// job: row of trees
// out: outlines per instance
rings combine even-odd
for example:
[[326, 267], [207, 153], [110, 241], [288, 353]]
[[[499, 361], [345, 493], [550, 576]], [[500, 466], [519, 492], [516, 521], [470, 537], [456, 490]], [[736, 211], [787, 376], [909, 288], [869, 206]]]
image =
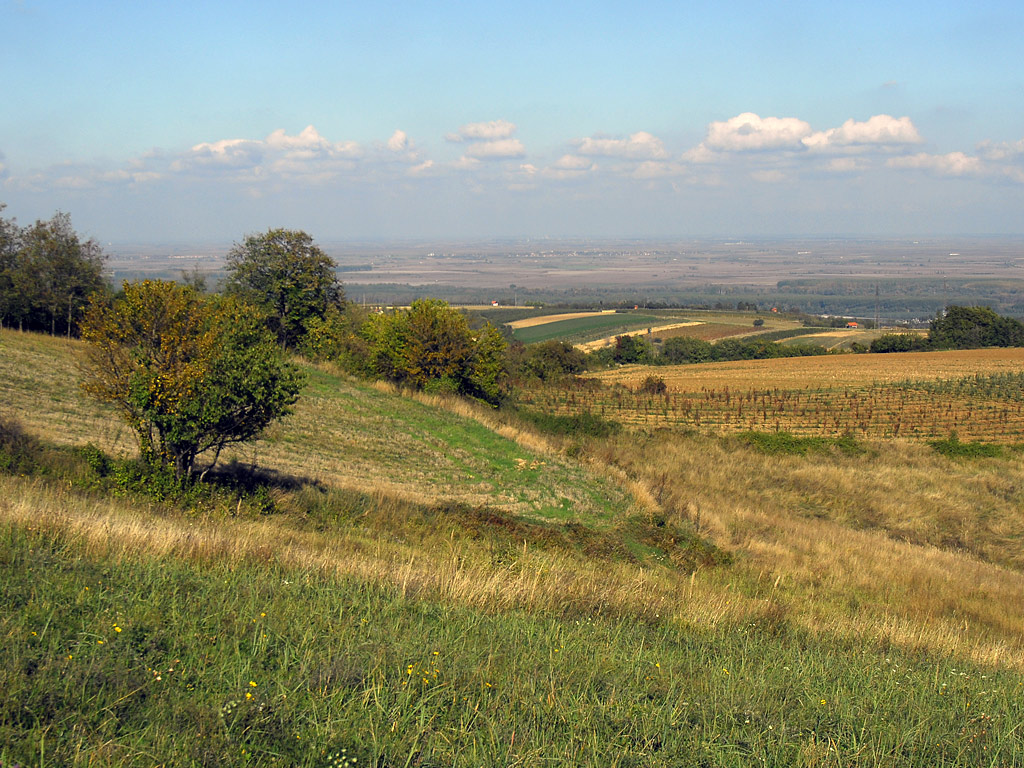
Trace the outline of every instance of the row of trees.
[[104, 256], [99, 244], [94, 239], [82, 240], [72, 227], [70, 216], [64, 213], [57, 213], [49, 221], [37, 221], [29, 227], [19, 227], [15, 220], [0, 217], [0, 326], [72, 336], [77, 334], [78, 326], [92, 294], [105, 288], [102, 272]]
[[988, 347], [1024, 346], [1024, 324], [1013, 318], [1001, 316], [988, 307], [976, 306], [959, 306], [953, 305], [940, 312], [931, 323], [927, 337], [908, 334], [886, 334], [873, 341], [869, 351], [877, 353], [953, 349], [970, 349]]

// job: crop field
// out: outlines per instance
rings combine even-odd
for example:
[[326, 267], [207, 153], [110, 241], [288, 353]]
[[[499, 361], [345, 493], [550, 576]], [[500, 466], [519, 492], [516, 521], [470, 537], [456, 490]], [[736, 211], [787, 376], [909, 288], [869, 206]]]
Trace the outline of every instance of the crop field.
[[519, 328], [514, 331], [514, 337], [519, 341], [531, 343], [557, 339], [568, 341], [586, 341], [598, 336], [631, 331], [664, 323], [664, 319], [651, 315], [624, 313], [603, 313], [596, 315], [590, 315]]
[[816, 344], [831, 350], [848, 350], [856, 343], [867, 347], [877, 338], [893, 331], [882, 329], [878, 330], [858, 329], [834, 329], [832, 330], [806, 334], [780, 341], [780, 343], [789, 345], [796, 344]]
[[[946, 438], [955, 433], [960, 439], [1002, 443], [1024, 442], [1024, 349], [799, 358], [663, 368], [635, 366], [594, 375], [606, 387], [536, 388], [523, 393], [521, 400], [525, 406], [562, 414], [588, 412], [628, 425], [652, 427], [678, 426], [720, 433], [755, 431], [784, 431], [799, 435], [851, 435], [876, 438], [899, 437], [922, 439]], [[643, 393], [640, 386], [647, 376], [661, 376], [668, 388], [660, 394]]]
[[686, 337], [699, 339], [705, 341], [715, 341], [719, 339], [756, 333], [759, 329], [754, 328], [750, 323], [743, 325], [709, 322], [700, 322], [672, 328], [662, 329], [655, 328], [653, 335], [664, 340], [676, 337]]

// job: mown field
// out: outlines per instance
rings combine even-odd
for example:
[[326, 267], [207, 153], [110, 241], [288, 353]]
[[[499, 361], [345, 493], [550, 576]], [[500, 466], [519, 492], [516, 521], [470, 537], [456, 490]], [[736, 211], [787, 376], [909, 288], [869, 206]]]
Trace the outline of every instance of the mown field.
[[[805, 328], [801, 323], [780, 315], [764, 313], [698, 310], [656, 310], [648, 312], [584, 312], [542, 315], [513, 320], [507, 323], [516, 340], [531, 343], [555, 339], [571, 343], [585, 351], [592, 351], [611, 344], [617, 335], [640, 334], [649, 336], [656, 344], [675, 337], [688, 337], [713, 342], [724, 338], [744, 336], [761, 336], [773, 340], [822, 332]], [[831, 344], [859, 342], [867, 345], [879, 333], [860, 331], [846, 331], [839, 339], [827, 338]], [[754, 318], [760, 319], [762, 326], [753, 326]]]
[[[1024, 764], [1021, 703], [1024, 686], [1024, 464], [1018, 454], [951, 460], [919, 441], [900, 438], [801, 444], [802, 452], [703, 430], [638, 430], [603, 439], [538, 434], [511, 414], [444, 399], [419, 398], [354, 382], [327, 368], [313, 368], [297, 411], [254, 449], [238, 453], [239, 469], [256, 460], [268, 482], [257, 497], [233, 497], [229, 486], [201, 504], [159, 499], [99, 475], [82, 445], [91, 441], [112, 456], [131, 453], [131, 442], [108, 411], [77, 402], [72, 342], [0, 332], [0, 418], [18, 420], [36, 445], [29, 460], [0, 476], [0, 764], [59, 766], [341, 765], [341, 753], [367, 766], [837, 766], [1008, 766]], [[940, 379], [1019, 369], [1019, 360], [917, 357], [916, 378]], [[760, 367], [729, 363], [678, 369], [678, 378], [741, 388], [759, 380]], [[831, 358], [835, 383], [858, 384], [844, 360], [902, 359], [881, 355]], [[776, 378], [811, 385], [823, 371], [782, 367]], [[0, 459], [14, 450], [0, 440]]]

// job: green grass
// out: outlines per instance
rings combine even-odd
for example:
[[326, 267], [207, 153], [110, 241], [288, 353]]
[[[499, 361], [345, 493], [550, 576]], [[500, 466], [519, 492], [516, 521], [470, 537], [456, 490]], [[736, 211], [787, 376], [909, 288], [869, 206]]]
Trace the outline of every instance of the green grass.
[[865, 453], [866, 449], [857, 442], [853, 437], [848, 435], [837, 437], [797, 436], [787, 432], [755, 432], [743, 432], [735, 436], [737, 440], [769, 455], [778, 454], [805, 455], [809, 453], [836, 450], [846, 455], [856, 455]]
[[[634, 500], [615, 483], [588, 468], [559, 456], [523, 447], [469, 418], [353, 380], [332, 370], [304, 365], [308, 382], [293, 414], [271, 428], [257, 444], [227, 451], [222, 458], [259, 466], [302, 479], [369, 495], [379, 491], [418, 502], [443, 501], [497, 509], [522, 515], [566, 515], [561, 499], [571, 499], [570, 515], [581, 521], [610, 518], [629, 510]], [[99, 407], [80, 393], [73, 361], [81, 343], [2, 330], [0, 352], [0, 417], [15, 415], [27, 433], [52, 444], [78, 446], [91, 442], [109, 455], [131, 455], [136, 445], [130, 432], [110, 409]]]
[[532, 343], [556, 339], [568, 341], [583, 341], [619, 333], [623, 333], [657, 325], [666, 322], [664, 318], [648, 315], [628, 313], [610, 313], [551, 322], [546, 324], [517, 329], [513, 333], [515, 339], [524, 343]]
[[490, 613], [402, 596], [399, 591], [266, 562], [192, 563], [172, 558], [89, 555], [66, 537], [5, 525], [0, 532], [0, 746], [2, 765], [79, 766], [328, 765], [328, 756], [344, 749], [364, 766], [747, 766], [752, 765], [945, 766], [1018, 765], [1023, 761], [1021, 675], [866, 645], [842, 648], [791, 628], [784, 615], [710, 630], [654, 619], [647, 621], [582, 615], [557, 618], [511, 612]]
[[1012, 449], [1015, 453], [1020, 453], [1020, 446], [1006, 446], [976, 441], [961, 442], [954, 434], [948, 439], [929, 441], [929, 445], [938, 453], [948, 458], [959, 459], [1000, 458], [1006, 456]]

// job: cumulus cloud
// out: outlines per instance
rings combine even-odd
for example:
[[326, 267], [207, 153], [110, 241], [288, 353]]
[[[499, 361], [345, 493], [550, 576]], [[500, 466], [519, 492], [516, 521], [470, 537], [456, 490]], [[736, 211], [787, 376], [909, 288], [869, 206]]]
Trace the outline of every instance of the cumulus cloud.
[[808, 122], [794, 118], [761, 117], [754, 113], [747, 112], [722, 122], [713, 122], [709, 125], [704, 145], [710, 149], [722, 151], [753, 151], [775, 149], [799, 149], [803, 147], [802, 140], [813, 133]]
[[560, 170], [577, 171], [590, 170], [594, 168], [595, 164], [590, 160], [584, 157], [566, 154], [554, 163], [552, 167]]
[[627, 139], [596, 138], [590, 137], [582, 139], [577, 142], [577, 150], [581, 155], [594, 156], [605, 156], [639, 160], [662, 159], [669, 157], [661, 140], [649, 133], [641, 131], [631, 134]]
[[996, 143], [988, 141], [983, 142], [978, 145], [978, 154], [988, 160], [998, 161], [1024, 159], [1024, 138], [1015, 142], [1000, 142]]
[[590, 159], [576, 155], [565, 154], [543, 171], [545, 177], [551, 179], [570, 179], [579, 178], [597, 169], [596, 164]]
[[469, 158], [480, 159], [503, 159], [520, 158], [525, 156], [525, 148], [518, 139], [508, 138], [499, 140], [475, 142], [466, 147], [465, 156]]
[[883, 147], [893, 147], [903, 145], [920, 144], [922, 140], [916, 128], [908, 116], [897, 118], [882, 114], [870, 117], [867, 121], [859, 122], [850, 118], [839, 127], [816, 133], [803, 138], [802, 143], [809, 148], [820, 149], [832, 147], [872, 146]]
[[514, 134], [517, 128], [515, 124], [502, 119], [492, 121], [471, 123], [461, 126], [457, 132], [447, 134], [446, 139], [453, 142], [474, 141], [491, 141], [509, 138]]
[[408, 169], [408, 174], [415, 176], [424, 175], [430, 171], [434, 166], [434, 161], [429, 159]]
[[263, 140], [237, 139], [226, 139], [198, 144], [172, 162], [169, 169], [176, 172], [199, 171], [206, 169], [211, 172], [232, 171], [247, 177], [259, 177], [268, 172], [319, 177], [330, 175], [333, 169], [357, 159], [363, 155], [363, 149], [354, 141], [330, 142], [310, 124], [297, 135], [288, 135], [284, 129], [275, 130]]
[[962, 152], [952, 152], [941, 155], [922, 153], [904, 157], [892, 158], [886, 162], [889, 167], [927, 170], [940, 175], [956, 176], [978, 175], [986, 171], [980, 159], [976, 157], [969, 156]]
[[478, 160], [507, 160], [525, 157], [525, 147], [519, 139], [512, 137], [517, 129], [516, 125], [506, 120], [500, 119], [495, 121], [471, 123], [461, 126], [457, 133], [449, 133], [446, 137], [447, 141], [460, 143], [469, 142], [455, 168], [463, 169], [470, 168]]
[[407, 134], [401, 130], [396, 130], [387, 141], [387, 147], [390, 151], [398, 153], [408, 150], [410, 146], [409, 140]]
[[706, 138], [701, 144], [685, 153], [682, 159], [692, 163], [707, 163], [722, 159], [723, 154], [734, 153], [807, 152], [861, 153], [871, 151], [891, 153], [921, 143], [923, 139], [909, 117], [896, 118], [885, 114], [875, 115], [864, 121], [849, 119], [840, 126], [815, 132], [807, 122], [793, 117], [763, 117], [747, 112], [724, 121], [713, 122], [708, 126]]

